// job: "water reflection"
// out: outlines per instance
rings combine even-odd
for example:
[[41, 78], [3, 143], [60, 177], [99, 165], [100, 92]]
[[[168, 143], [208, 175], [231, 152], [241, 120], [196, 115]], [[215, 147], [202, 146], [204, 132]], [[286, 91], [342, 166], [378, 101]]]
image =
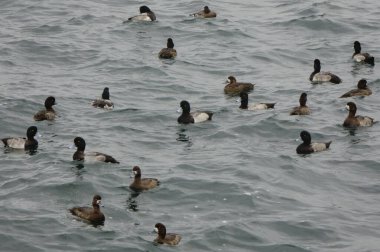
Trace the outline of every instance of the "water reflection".
[[191, 137], [186, 134], [185, 135], [186, 129], [182, 128], [177, 132], [178, 138], [177, 136], [176, 140], [182, 142], [187, 142], [189, 147], [190, 146], [192, 145]]
[[362, 63], [353, 63], [351, 72], [353, 76], [360, 75], [364, 75], [362, 74], [369, 75], [373, 74], [373, 69], [374, 67], [368, 64]]
[[127, 208], [132, 211], [134, 212], [138, 212], [139, 211], [138, 207], [138, 203], [137, 198], [138, 197], [140, 193], [138, 192], [131, 192], [131, 193], [126, 202], [127, 204]]

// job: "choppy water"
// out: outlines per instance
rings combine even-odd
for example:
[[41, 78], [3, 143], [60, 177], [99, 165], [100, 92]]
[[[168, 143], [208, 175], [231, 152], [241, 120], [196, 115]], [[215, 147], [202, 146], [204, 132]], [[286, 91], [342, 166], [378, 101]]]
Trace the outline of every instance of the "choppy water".
[[[31, 155], [16, 151], [0, 153], [0, 251], [332, 251], [379, 251], [380, 223], [379, 196], [380, 188], [379, 125], [354, 131], [345, 129], [341, 125], [347, 114], [343, 107], [351, 99], [358, 105], [358, 113], [380, 119], [379, 105], [380, 79], [378, 64], [373, 67], [352, 64], [353, 41], [360, 40], [363, 49], [380, 58], [379, 36], [380, 4], [375, 1], [281, 1], [220, 1], [209, 3], [202, 1], [159, 1], [148, 4], [156, 12], [158, 23], [121, 23], [138, 11], [141, 1], [84, 1], [0, 0], [0, 109], [1, 137], [23, 136], [28, 126], [37, 125], [42, 136], [37, 153]], [[255, 90], [250, 95], [250, 101], [277, 102], [275, 110], [260, 112], [240, 111], [235, 99], [223, 95], [224, 82], [231, 73], [240, 80], [256, 82]], [[96, 228], [74, 219], [66, 210], [74, 205], [89, 205], [95, 193], [102, 194], [106, 219], [105, 226]], [[67, 148], [76, 136], [82, 136], [87, 141], [87, 149], [112, 154], [121, 164], [85, 164], [81, 166], [71, 161], [74, 150]], [[176, 109], [184, 98], [195, 108], [215, 111], [213, 121], [197, 125], [181, 126], [176, 124]], [[332, 140], [331, 149], [326, 152], [302, 157], [295, 153], [300, 130], [310, 131], [314, 140]], [[143, 175], [161, 179], [160, 188], [133, 197], [128, 187], [132, 180], [129, 175], [133, 165], [140, 165]], [[308, 80], [315, 57], [322, 60], [322, 70], [331, 70], [344, 80], [340, 85], [311, 85]], [[183, 237], [179, 247], [154, 246], [152, 229], [157, 221], [166, 224], [168, 231], [180, 233]], [[60, 118], [53, 122], [34, 122], [31, 116], [41, 108], [44, 100], [49, 95], [55, 95]], [[354, 87], [360, 78], [367, 78], [374, 95], [365, 98], [337, 99], [340, 95]], [[109, 112], [92, 108], [89, 102], [100, 95], [105, 86], [109, 87], [115, 109]], [[292, 117], [287, 114], [297, 104], [300, 92], [307, 92], [312, 115], [303, 117]], [[169, 36], [173, 38], [179, 56], [174, 61], [160, 60], [157, 55]], [[218, 13], [218, 18], [210, 20], [196, 20], [187, 15], [201, 8], [206, 4]]]

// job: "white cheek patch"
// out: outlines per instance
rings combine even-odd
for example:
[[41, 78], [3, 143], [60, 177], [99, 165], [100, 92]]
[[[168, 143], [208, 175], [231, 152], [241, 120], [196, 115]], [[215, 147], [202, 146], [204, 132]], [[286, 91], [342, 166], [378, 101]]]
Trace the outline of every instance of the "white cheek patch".
[[101, 204], [101, 200], [97, 200], [97, 204], [100, 205]]
[[349, 110], [351, 108], [347, 105], [345, 106], [346, 110]]
[[180, 109], [177, 109], [177, 113], [182, 113], [182, 108], [178, 108]]
[[155, 227], [154, 230], [154, 232], [158, 233], [158, 228]]
[[133, 171], [133, 174], [136, 175], [137, 173], [137, 171]]

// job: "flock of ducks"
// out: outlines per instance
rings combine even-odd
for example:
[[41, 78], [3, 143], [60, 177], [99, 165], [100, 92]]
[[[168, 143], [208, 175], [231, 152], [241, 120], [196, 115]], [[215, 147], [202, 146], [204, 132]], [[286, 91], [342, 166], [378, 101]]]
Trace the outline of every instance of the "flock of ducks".
[[[254, 89], [255, 84], [250, 83], [238, 82], [234, 76], [229, 76], [224, 91], [225, 94], [240, 97], [240, 109], [245, 110], [258, 110], [273, 109], [276, 103], [264, 103], [248, 104], [248, 93]], [[92, 207], [74, 207], [69, 210], [72, 214], [95, 225], [104, 224], [105, 218], [104, 214], [100, 211], [101, 201], [101, 195], [94, 195], [92, 203]], [[109, 155], [98, 152], [85, 152], [86, 143], [84, 139], [77, 136], [74, 140], [74, 144], [77, 149], [73, 155], [73, 160], [78, 161], [91, 160], [109, 163], [119, 163], [116, 159]], [[26, 138], [20, 137], [15, 137], [3, 138], [2, 141], [6, 147], [14, 149], [34, 150], [38, 147], [38, 143], [35, 137], [37, 133], [37, 126], [32, 126], [27, 129]], [[184, 100], [180, 102], [180, 108], [181, 114], [176, 121], [181, 124], [186, 124], [203, 122], [212, 119], [213, 112], [209, 111], [201, 111], [191, 112], [190, 102]], [[372, 117], [356, 115], [357, 108], [355, 103], [349, 101], [346, 106], [349, 113], [343, 124], [344, 127], [360, 127], [373, 126], [374, 120]], [[323, 143], [312, 143], [310, 133], [304, 130], [299, 134], [303, 142], [296, 149], [297, 154], [308, 154], [325, 150], [329, 148], [331, 141]], [[131, 170], [134, 176], [134, 181], [130, 184], [130, 188], [134, 191], [139, 192], [155, 188], [159, 185], [159, 181], [154, 178], [141, 178], [141, 171], [140, 167], [136, 166]], [[313, 83], [322, 83], [329, 82], [334, 84], [338, 84], [342, 82], [341, 78], [330, 72], [321, 72], [321, 63], [319, 59], [314, 59], [314, 70], [308, 79]], [[160, 244], [176, 245], [180, 242], [181, 236], [177, 234], [166, 233], [166, 227], [161, 223], [157, 223], [154, 229], [158, 234], [157, 238], [153, 241]], [[35, 121], [54, 120], [56, 116], [56, 113], [52, 106], [56, 105], [55, 97], [49, 96], [45, 101], [45, 109], [37, 112], [33, 117]], [[369, 96], [373, 92], [368, 88], [366, 79], [360, 79], [357, 85], [357, 88], [349, 91], [339, 98], [358, 96]], [[374, 57], [367, 53], [361, 53], [361, 47], [360, 42], [354, 41], [354, 48], [355, 52], [352, 56], [353, 61], [374, 65]], [[110, 98], [109, 89], [107, 86], [103, 91], [101, 99], [97, 99], [92, 102], [93, 107], [105, 109], [113, 109], [114, 105]], [[126, 22], [131, 21], [155, 21], [156, 17], [153, 11], [147, 6], [140, 6], [140, 14], [129, 18]], [[290, 115], [309, 115], [311, 112], [306, 104], [307, 100], [307, 93], [301, 93], [299, 100], [299, 106], [295, 107], [290, 111]], [[174, 59], [177, 55], [172, 38], [168, 38], [167, 43], [167, 47], [162, 49], [158, 54], [160, 58], [169, 59]], [[210, 10], [206, 5], [202, 11], [191, 14], [191, 16], [203, 18], [211, 18], [216, 17], [216, 13]]]

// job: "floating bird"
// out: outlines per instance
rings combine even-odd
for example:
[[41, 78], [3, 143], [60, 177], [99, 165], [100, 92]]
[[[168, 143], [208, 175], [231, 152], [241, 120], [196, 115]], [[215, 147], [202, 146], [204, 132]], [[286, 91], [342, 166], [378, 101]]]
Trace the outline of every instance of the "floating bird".
[[56, 113], [54, 109], [51, 107], [54, 105], [56, 105], [55, 100], [56, 99], [52, 96], [49, 96], [45, 101], [45, 109], [43, 110], [41, 110], [34, 115], [34, 120], [37, 121], [50, 120], [54, 120], [56, 115]]
[[355, 52], [353, 53], [352, 58], [357, 62], [362, 62], [367, 63], [373, 66], [374, 66], [375, 63], [373, 55], [372, 57], [369, 53], [361, 53], [361, 45], [359, 41], [355, 41], [354, 44], [354, 48]]
[[312, 72], [309, 78], [311, 82], [316, 83], [330, 82], [336, 84], [338, 84], [342, 82], [342, 81], [338, 76], [333, 74], [329, 72], [320, 72], [321, 68], [321, 64], [319, 59], [315, 59], [314, 62], [314, 72]]
[[374, 119], [370, 117], [366, 116], [355, 115], [357, 110], [356, 104], [352, 102], [348, 102], [346, 106], [346, 108], [349, 112], [349, 113], [343, 124], [344, 127], [351, 127], [368, 126], [372, 126], [374, 122]]
[[84, 160], [88, 160], [91, 161], [91, 160], [109, 163], [120, 163], [111, 156], [98, 152], [84, 152], [85, 150], [86, 144], [84, 139], [80, 137], [76, 137], [74, 140], [74, 144], [77, 148], [77, 150], [74, 154], [73, 156], [73, 160], [80, 161]]
[[157, 223], [154, 230], [158, 233], [158, 235], [154, 242], [160, 244], [177, 245], [180, 241], [181, 240], [181, 236], [177, 234], [173, 233], [166, 233], [166, 227], [161, 223]]
[[73, 215], [90, 222], [91, 224], [102, 225], [104, 224], [105, 218], [104, 214], [100, 211], [101, 200], [101, 196], [97, 195], [93, 196], [92, 207], [74, 207], [68, 210], [73, 214]]
[[189, 102], [185, 101], [181, 101], [180, 105], [182, 112], [181, 116], [177, 118], [178, 123], [184, 124], [195, 123], [203, 122], [209, 120], [211, 120], [213, 115], [213, 112], [206, 111], [190, 112], [190, 106]]
[[328, 149], [332, 141], [331, 141], [324, 143], [311, 143], [311, 137], [310, 133], [306, 131], [302, 131], [300, 134], [301, 140], [302, 138], [303, 143], [298, 146], [296, 150], [297, 153], [300, 154], [309, 154], [315, 152], [320, 152]]

